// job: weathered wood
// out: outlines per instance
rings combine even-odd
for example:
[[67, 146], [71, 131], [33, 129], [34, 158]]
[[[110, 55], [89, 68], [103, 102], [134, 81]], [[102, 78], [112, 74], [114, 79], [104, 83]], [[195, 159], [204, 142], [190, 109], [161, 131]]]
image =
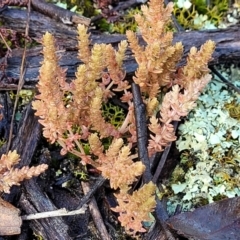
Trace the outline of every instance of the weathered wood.
[[[38, 122], [38, 118], [34, 115], [34, 110], [32, 110], [31, 105], [30, 103], [26, 108], [24, 112], [22, 113], [22, 117], [20, 121], [18, 129], [17, 130], [15, 125], [14, 129], [16, 130], [14, 130], [11, 148], [10, 150], [16, 150], [20, 156], [21, 160], [18, 164], [17, 166], [19, 167], [28, 166], [31, 162], [32, 157], [37, 146], [41, 133], [41, 126]], [[0, 150], [0, 155], [6, 152], [6, 145], [4, 145]], [[10, 121], [8, 120], [7, 124], [10, 124]], [[9, 108], [13, 107], [9, 105], [8, 108]], [[3, 93], [1, 93], [2, 97]]]
[[[42, 191], [36, 183], [34, 179], [30, 179], [24, 183], [25, 190], [22, 194], [19, 203], [21, 208], [28, 214], [32, 214], [38, 212], [52, 211], [57, 209], [53, 204], [49, 198]], [[68, 227], [61, 217], [52, 217], [54, 218], [49, 218], [34, 220], [30, 221], [30, 225], [34, 233], [38, 235], [43, 237], [43, 239], [48, 240], [56, 239], [63, 240], [69, 240], [72, 238], [68, 234]]]
[[[32, 158], [35, 151], [37, 147], [41, 132], [41, 127], [36, 116], [34, 116], [34, 112], [31, 107], [31, 102], [22, 114], [22, 118], [19, 124], [19, 128], [14, 133], [15, 137], [13, 139], [11, 150], [16, 150], [21, 157], [21, 160], [17, 167], [22, 167], [31, 164]], [[24, 189], [19, 201], [18, 206], [22, 209], [28, 214], [39, 212], [49, 211], [57, 209], [47, 196], [41, 189], [36, 182], [34, 178], [29, 180], [22, 183], [23, 189]], [[68, 234], [68, 227], [61, 217], [57, 218], [50, 218], [39, 220], [31, 221], [31, 227], [35, 233], [41, 235], [45, 239], [59, 239], [66, 240], [71, 239]], [[5, 196], [5, 200], [11, 201], [11, 198], [15, 195], [19, 194], [20, 188], [15, 188], [15, 190], [10, 192], [13, 194]], [[5, 153], [5, 147], [1, 147], [1, 153]]]
[[61, 21], [65, 23], [65, 22], [69, 24], [77, 23], [78, 24], [83, 24], [87, 26], [89, 26], [90, 22], [90, 19], [80, 15], [80, 14], [64, 9], [55, 5], [56, 4], [49, 3], [44, 0], [31, 0], [31, 4], [34, 9], [43, 14], [51, 17], [57, 20]]
[[[216, 50], [213, 55], [214, 59], [210, 64], [224, 63], [229, 62], [239, 62], [240, 56], [240, 29], [236, 26], [228, 29], [205, 31], [180, 32], [174, 35], [174, 42], [183, 41], [184, 49], [184, 55], [182, 60], [179, 65], [185, 64], [186, 56], [192, 46], [200, 47], [205, 41], [210, 39], [216, 42]], [[46, 31], [53, 33], [56, 38], [58, 44], [61, 48], [67, 50], [61, 55], [60, 65], [64, 68], [68, 68], [67, 77], [70, 79], [74, 78], [76, 69], [80, 62], [77, 57], [76, 26], [68, 26], [47, 17], [39, 13], [32, 11], [30, 17], [30, 27], [29, 31], [30, 37], [39, 40]], [[0, 76], [5, 76], [5, 81], [1, 81], [0, 85], [0, 89], [9, 88], [15, 88], [17, 84], [9, 84], [9, 80], [18, 80], [19, 77], [22, 53], [22, 49], [12, 51], [12, 56], [7, 61], [7, 66], [4, 73], [2, 69], [0, 71]], [[28, 50], [26, 62], [27, 63], [25, 77], [25, 87], [30, 88], [34, 87], [37, 81], [39, 67], [42, 59], [40, 46]], [[6, 28], [10, 28], [24, 34], [26, 22], [26, 11], [15, 9], [8, 9], [0, 13], [1, 20]], [[96, 34], [93, 32], [91, 36], [92, 43], [111, 43], [115, 48], [120, 41], [126, 39], [124, 35], [115, 34], [111, 35], [105, 34]], [[124, 62], [124, 64], [127, 74], [133, 74], [137, 67], [137, 65], [133, 57], [131, 56], [130, 51], [127, 51], [127, 56]], [[141, 38], [139, 42], [143, 42]], [[1, 58], [0, 62], [4, 62]]]

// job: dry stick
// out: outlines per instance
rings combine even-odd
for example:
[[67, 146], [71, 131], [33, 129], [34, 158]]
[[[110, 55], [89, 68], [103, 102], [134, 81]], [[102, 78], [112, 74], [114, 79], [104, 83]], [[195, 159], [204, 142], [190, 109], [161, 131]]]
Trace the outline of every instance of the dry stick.
[[[14, 104], [13, 112], [11, 120], [9, 135], [6, 152], [7, 152], [10, 150], [12, 137], [13, 129], [13, 124], [17, 107], [17, 106], [19, 99], [19, 93], [22, 88], [24, 84], [25, 66], [26, 54], [27, 46], [26, 42], [26, 38], [24, 40], [24, 50], [23, 54], [22, 59], [20, 70], [20, 75], [17, 90], [16, 98]], [[28, 10], [25, 32], [25, 37], [27, 37], [29, 34], [29, 28], [30, 12], [31, 10], [30, 5], [30, 0], [28, 3]]]
[[[55, 205], [52, 202], [46, 195], [39, 186], [34, 179], [30, 179], [23, 184], [25, 189], [22, 193], [20, 200], [21, 208], [28, 214], [39, 212], [52, 211], [57, 210]], [[40, 234], [45, 239], [49, 239], [69, 240], [71, 239], [68, 233], [69, 228], [68, 226], [61, 217], [55, 217], [53, 218], [48, 218], [37, 221], [32, 221], [31, 226], [34, 232]]]
[[[2, 65], [3, 67], [4, 65], [3, 70], [4, 68], [2, 76], [0, 78], [0, 82], [2, 79], [2, 77], [4, 77], [5, 66], [7, 66], [7, 60], [10, 55], [11, 55], [12, 51], [12, 50], [9, 46], [5, 39], [4, 38], [4, 37], [0, 31], [1, 40], [2, 39], [8, 50], [3, 58], [3, 62], [2, 60], [0, 64], [0, 69]], [[7, 90], [5, 87], [4, 90]]]
[[86, 205], [81, 208], [77, 210], [69, 211], [68, 211], [64, 208], [52, 211], [50, 211], [38, 213], [26, 215], [21, 216], [21, 219], [24, 220], [33, 220], [47, 218], [52, 217], [69, 216], [80, 214], [85, 214], [85, 212], [87, 207]]
[[[107, 240], [111, 240], [111, 238], [107, 231], [106, 227], [105, 226], [101, 215], [98, 208], [97, 203], [94, 197], [93, 197], [89, 204], [89, 209], [92, 216], [93, 222], [94, 220], [95, 225], [99, 232], [101, 237], [101, 239]], [[81, 182], [81, 183], [83, 190], [84, 194], [87, 194], [90, 190], [89, 183], [85, 182]]]
[[45, 2], [45, 0], [32, 0], [32, 7], [37, 11], [44, 14], [44, 15], [48, 16], [57, 20], [61, 20], [64, 24], [84, 24], [85, 26], [89, 26], [90, 24], [90, 19], [85, 17], [81, 15], [70, 11], [59, 7], [53, 4]]
[[39, 213], [32, 214], [26, 215], [21, 216], [21, 219], [24, 220], [33, 220], [51, 217], [69, 216], [71, 215], [84, 214], [86, 210], [87, 205], [86, 204], [90, 199], [99, 187], [103, 186], [101, 185], [107, 180], [102, 177], [100, 177], [96, 183], [94, 185], [85, 195], [81, 200], [81, 201], [77, 208], [76, 209], [78, 210], [68, 211], [65, 208], [56, 210], [54, 211], [50, 211]]
[[86, 200], [85, 202], [82, 201], [81, 208], [72, 211], [68, 211], [64, 208], [56, 210], [44, 212], [31, 214], [22, 216], [21, 217], [22, 220], [33, 220], [46, 218], [53, 217], [68, 216], [80, 214], [84, 214], [87, 208], [87, 205], [85, 204]]
[[[158, 164], [157, 169], [154, 174], [152, 181], [156, 184], [161, 173], [166, 161], [170, 150], [172, 145], [172, 141], [164, 150], [164, 151]], [[175, 122], [173, 123], [174, 127], [174, 128], [175, 133], [178, 125], [178, 122]]]
[[144, 104], [142, 99], [139, 85], [132, 83], [132, 90], [134, 107], [135, 119], [136, 123], [137, 137], [138, 143], [137, 141], [138, 147], [138, 153], [139, 157], [145, 166], [146, 168], [144, 173], [143, 174], [143, 183], [147, 183], [152, 180], [152, 175], [150, 169], [150, 163], [148, 155], [147, 145], [148, 141], [147, 128], [146, 113], [146, 109], [145, 104]]
[[[146, 169], [143, 175], [143, 183], [147, 183], [152, 180], [152, 175], [150, 169], [150, 163], [148, 155], [147, 145], [148, 141], [147, 134], [146, 108], [144, 104], [142, 99], [139, 85], [132, 83], [132, 88], [134, 107], [136, 126], [137, 130], [138, 148], [139, 158], [143, 163], [146, 167]], [[154, 214], [154, 215], [159, 222], [164, 232], [167, 239], [175, 239], [169, 231], [165, 221], [168, 219], [168, 215], [165, 208], [164, 209], [163, 203], [159, 200], [157, 196], [156, 197], [156, 210]]]
[[1, 32], [0, 31], [0, 36], [7, 48], [9, 52], [13, 52], [12, 51], [8, 44], [4, 38]]
[[100, 176], [96, 183], [93, 186], [90, 190], [90, 191], [87, 192], [83, 198], [82, 198], [80, 203], [76, 209], [78, 209], [82, 208], [85, 204], [89, 202], [90, 199], [96, 191], [96, 190], [102, 186], [106, 180], [107, 179], [105, 179], [101, 176]]
[[226, 79], [222, 74], [218, 71], [217, 70], [214, 66], [209, 66], [210, 70], [217, 76], [218, 76], [221, 81], [222, 81], [232, 89], [239, 93], [240, 93], [240, 88], [237, 87]]
[[161, 173], [167, 158], [172, 145], [172, 141], [164, 150], [164, 151], [161, 156], [161, 158], [159, 162], [155, 172], [152, 180], [154, 184], [155, 183], [156, 184]]

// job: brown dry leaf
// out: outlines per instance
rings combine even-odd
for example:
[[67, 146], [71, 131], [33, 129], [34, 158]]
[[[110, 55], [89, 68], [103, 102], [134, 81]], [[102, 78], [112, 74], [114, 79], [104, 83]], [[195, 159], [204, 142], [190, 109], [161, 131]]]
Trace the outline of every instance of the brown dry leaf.
[[226, 199], [216, 202], [210, 204], [199, 208], [191, 212], [187, 212], [176, 215], [169, 218], [167, 222], [171, 228], [177, 230], [179, 234], [183, 235], [185, 237], [189, 238], [189, 237], [200, 240], [235, 240], [239, 239], [240, 233], [240, 197], [233, 197], [235, 198]]
[[20, 234], [21, 231], [20, 228], [22, 224], [22, 220], [20, 216], [19, 218], [19, 213], [20, 213], [19, 209], [14, 207], [14, 206], [0, 198], [0, 236], [7, 235], [13, 235]]

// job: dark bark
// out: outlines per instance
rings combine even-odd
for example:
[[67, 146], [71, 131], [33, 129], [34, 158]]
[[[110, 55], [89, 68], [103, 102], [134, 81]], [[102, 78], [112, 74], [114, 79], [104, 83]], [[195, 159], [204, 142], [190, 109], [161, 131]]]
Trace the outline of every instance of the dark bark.
[[[33, 155], [38, 143], [41, 133], [41, 127], [36, 116], [34, 116], [34, 112], [31, 107], [30, 103], [22, 114], [18, 129], [15, 125], [14, 129], [15, 129], [13, 134], [14, 136], [12, 140], [12, 142], [11, 151], [16, 150], [22, 159], [18, 165], [18, 167], [28, 166], [31, 162]], [[6, 151], [6, 146], [2, 146], [0, 150], [0, 155], [4, 154]], [[7, 108], [5, 104], [4, 106], [5, 108], [9, 109], [13, 108], [9, 102]], [[7, 122], [8, 126], [10, 124], [9, 119]], [[1, 100], [3, 97], [3, 93], [1, 93]]]
[[[21, 196], [19, 203], [21, 208], [28, 214], [31, 214], [39, 212], [52, 211], [57, 209], [47, 196], [48, 195], [44, 194], [34, 179], [30, 179], [24, 183], [24, 191]], [[55, 217], [51, 218], [48, 218], [36, 220], [31, 220], [30, 225], [34, 233], [38, 235], [43, 237], [43, 239], [48, 240], [54, 240], [52, 239], [61, 240], [68, 240], [72, 239], [68, 234], [68, 228], [67, 224], [63, 221], [62, 217]]]
[[[28, 166], [31, 162], [34, 154], [37, 147], [41, 132], [41, 127], [36, 116], [34, 116], [34, 112], [31, 107], [30, 103], [24, 112], [21, 120], [19, 124], [19, 128], [15, 130], [11, 150], [16, 150], [21, 157], [21, 161], [18, 165], [18, 167]], [[17, 206], [28, 214], [39, 212], [50, 211], [57, 209], [47, 196], [38, 185], [35, 180], [35, 177], [33, 179], [26, 181], [22, 184], [23, 188], [23, 193], [20, 193], [20, 188], [18, 187], [12, 188], [11, 195], [6, 195], [4, 199], [11, 202], [15, 199], [17, 195], [21, 194], [20, 200]], [[31, 227], [33, 231], [41, 236], [45, 239], [62, 239], [66, 240], [70, 238], [68, 234], [68, 227], [62, 218], [46, 218], [46, 219], [31, 221]], [[1, 147], [1, 154], [5, 152], [6, 147]]]
[[[91, 20], [81, 15], [62, 8], [54, 4], [46, 2], [45, 0], [31, 0], [31, 5], [33, 9], [43, 14], [59, 21], [61, 21], [65, 24], [83, 24], [87, 26], [89, 26]], [[7, 6], [11, 6], [28, 7], [29, 5], [29, 0], [2, 0], [0, 3], [0, 8]]]
[[[213, 56], [215, 58], [211, 61], [210, 65], [221, 63], [234, 62], [239, 62], [240, 56], [240, 31], [237, 25], [231, 28], [222, 30], [202, 31], [182, 32], [174, 34], [174, 42], [182, 41], [184, 46], [184, 55], [179, 65], [183, 65], [186, 60], [186, 56], [192, 46], [196, 46], [198, 48], [205, 42], [210, 39], [216, 42], [216, 49]], [[46, 31], [53, 33], [56, 38], [59, 47], [67, 50], [62, 55], [60, 62], [60, 65], [64, 68], [68, 68], [67, 75], [69, 79], [75, 78], [75, 72], [77, 67], [80, 62], [77, 58], [77, 52], [76, 27], [65, 25], [61, 23], [36, 12], [32, 11], [30, 15], [30, 21], [29, 36], [39, 41]], [[0, 84], [0, 89], [16, 88], [16, 84], [9, 84], [14, 80], [18, 80], [19, 76], [19, 72], [23, 50], [21, 49], [17, 49], [12, 52], [12, 56], [7, 59], [7, 65], [5, 69], [1, 68], [0, 73], [1, 79], [5, 79]], [[35, 47], [28, 50], [26, 62], [27, 64], [25, 76], [25, 88], [33, 88], [35, 85], [37, 80], [39, 67], [42, 60], [41, 51], [41, 47]], [[0, 13], [1, 19], [5, 27], [10, 28], [24, 34], [26, 22], [26, 11], [14, 9], [7, 9]], [[105, 34], [98, 34], [92, 33], [91, 37], [92, 43], [111, 43], [115, 48], [120, 41], [126, 39], [124, 35], [115, 34], [111, 35]], [[127, 56], [124, 62], [127, 74], [133, 74], [137, 67], [137, 65], [129, 50], [127, 52]], [[0, 63], [5, 61], [4, 59], [0, 59]], [[141, 37], [139, 42], [143, 43]]]

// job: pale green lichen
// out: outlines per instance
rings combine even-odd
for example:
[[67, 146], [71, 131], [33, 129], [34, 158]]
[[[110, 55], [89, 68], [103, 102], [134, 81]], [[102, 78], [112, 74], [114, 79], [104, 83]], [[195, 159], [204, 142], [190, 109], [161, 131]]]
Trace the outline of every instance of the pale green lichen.
[[[202, 204], [204, 199], [210, 203], [218, 199], [229, 197], [240, 196], [240, 120], [232, 115], [228, 106], [234, 104], [239, 104], [240, 100], [240, 95], [232, 90], [228, 89], [226, 85], [215, 78], [208, 86], [197, 102], [197, 106], [190, 114], [184, 123], [179, 128], [179, 138], [176, 143], [178, 148], [182, 152], [180, 164], [174, 172], [171, 181], [168, 185], [168, 190], [174, 192], [168, 201], [169, 212], [173, 213], [177, 204], [182, 204], [183, 210], [189, 210]], [[240, 76], [233, 71], [233, 75], [229, 77], [227, 73], [223, 73], [234, 85], [240, 85]], [[185, 169], [184, 177], [180, 174], [182, 181], [179, 177], [179, 169]]]

